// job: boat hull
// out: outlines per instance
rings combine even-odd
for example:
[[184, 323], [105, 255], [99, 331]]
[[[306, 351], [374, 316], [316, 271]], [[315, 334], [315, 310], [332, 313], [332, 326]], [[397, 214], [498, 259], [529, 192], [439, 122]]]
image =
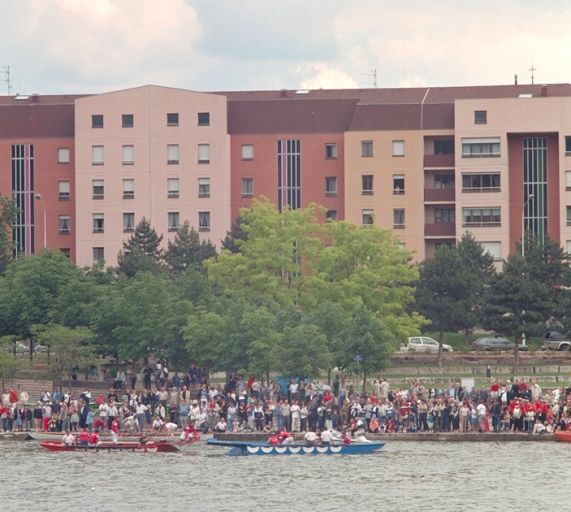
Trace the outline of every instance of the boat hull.
[[386, 443], [373, 442], [316, 446], [306, 446], [301, 444], [281, 445], [271, 445], [266, 442], [228, 441], [213, 439], [208, 439], [208, 445], [232, 447], [227, 455], [233, 456], [256, 455], [355, 455], [364, 455], [373, 453], [383, 448]]
[[121, 442], [117, 443], [107, 442], [102, 442], [96, 446], [78, 446], [80, 445], [67, 446], [59, 442], [45, 441], [41, 441], [40, 446], [52, 452], [90, 451], [101, 451], [105, 450], [110, 451], [138, 451], [171, 452], [180, 451], [177, 447], [169, 443], [157, 442], [149, 442], [143, 445], [136, 442]]
[[554, 436], [557, 441], [571, 443], [571, 431], [558, 431], [554, 433]]

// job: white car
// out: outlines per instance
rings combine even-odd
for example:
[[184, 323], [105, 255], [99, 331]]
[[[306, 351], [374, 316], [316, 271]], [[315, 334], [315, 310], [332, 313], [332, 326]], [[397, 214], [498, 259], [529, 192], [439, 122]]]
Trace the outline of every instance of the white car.
[[[421, 352], [436, 353], [438, 352], [439, 344], [437, 341], [432, 338], [423, 336], [417, 336], [408, 338], [408, 343], [405, 349], [412, 352]], [[442, 352], [452, 352], [453, 350], [451, 346], [446, 344], [442, 344]]]

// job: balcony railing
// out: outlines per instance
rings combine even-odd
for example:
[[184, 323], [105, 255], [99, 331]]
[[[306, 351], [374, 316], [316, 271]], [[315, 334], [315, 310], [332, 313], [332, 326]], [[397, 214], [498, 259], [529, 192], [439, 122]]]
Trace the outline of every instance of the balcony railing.
[[437, 224], [425, 224], [425, 236], [444, 237], [454, 237], [456, 233], [456, 223], [439, 223]]
[[442, 189], [424, 189], [424, 202], [455, 202], [455, 188], [444, 188]]
[[441, 154], [439, 155], [424, 155], [424, 167], [439, 168], [454, 168], [455, 164], [455, 154]]

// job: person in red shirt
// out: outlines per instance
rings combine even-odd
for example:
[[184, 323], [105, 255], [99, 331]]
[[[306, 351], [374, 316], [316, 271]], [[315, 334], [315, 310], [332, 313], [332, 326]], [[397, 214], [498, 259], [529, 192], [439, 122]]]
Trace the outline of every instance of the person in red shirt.
[[86, 428], [83, 428], [79, 435], [79, 446], [86, 447], [88, 446], [89, 440], [89, 433]]
[[93, 431], [90, 435], [89, 433], [88, 441], [88, 445], [91, 447], [95, 447], [99, 446], [100, 442], [100, 438], [99, 434], [97, 430]]
[[112, 440], [113, 444], [117, 444], [118, 440], [119, 427], [119, 423], [117, 419], [115, 417], [111, 423], [111, 430]]

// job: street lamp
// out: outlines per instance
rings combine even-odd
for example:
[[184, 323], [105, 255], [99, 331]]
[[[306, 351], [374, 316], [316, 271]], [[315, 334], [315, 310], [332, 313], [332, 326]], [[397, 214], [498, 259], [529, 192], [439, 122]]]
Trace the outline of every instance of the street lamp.
[[522, 252], [522, 258], [526, 257], [525, 256], [525, 209], [529, 201], [533, 198], [534, 198], [534, 194], [532, 192], [527, 198], [524, 202], [522, 208], [522, 249], [521, 254]]
[[47, 217], [45, 203], [44, 203], [42, 195], [38, 193], [35, 194], [35, 199], [39, 201], [42, 207], [43, 213], [43, 248], [45, 249], [47, 246]]

